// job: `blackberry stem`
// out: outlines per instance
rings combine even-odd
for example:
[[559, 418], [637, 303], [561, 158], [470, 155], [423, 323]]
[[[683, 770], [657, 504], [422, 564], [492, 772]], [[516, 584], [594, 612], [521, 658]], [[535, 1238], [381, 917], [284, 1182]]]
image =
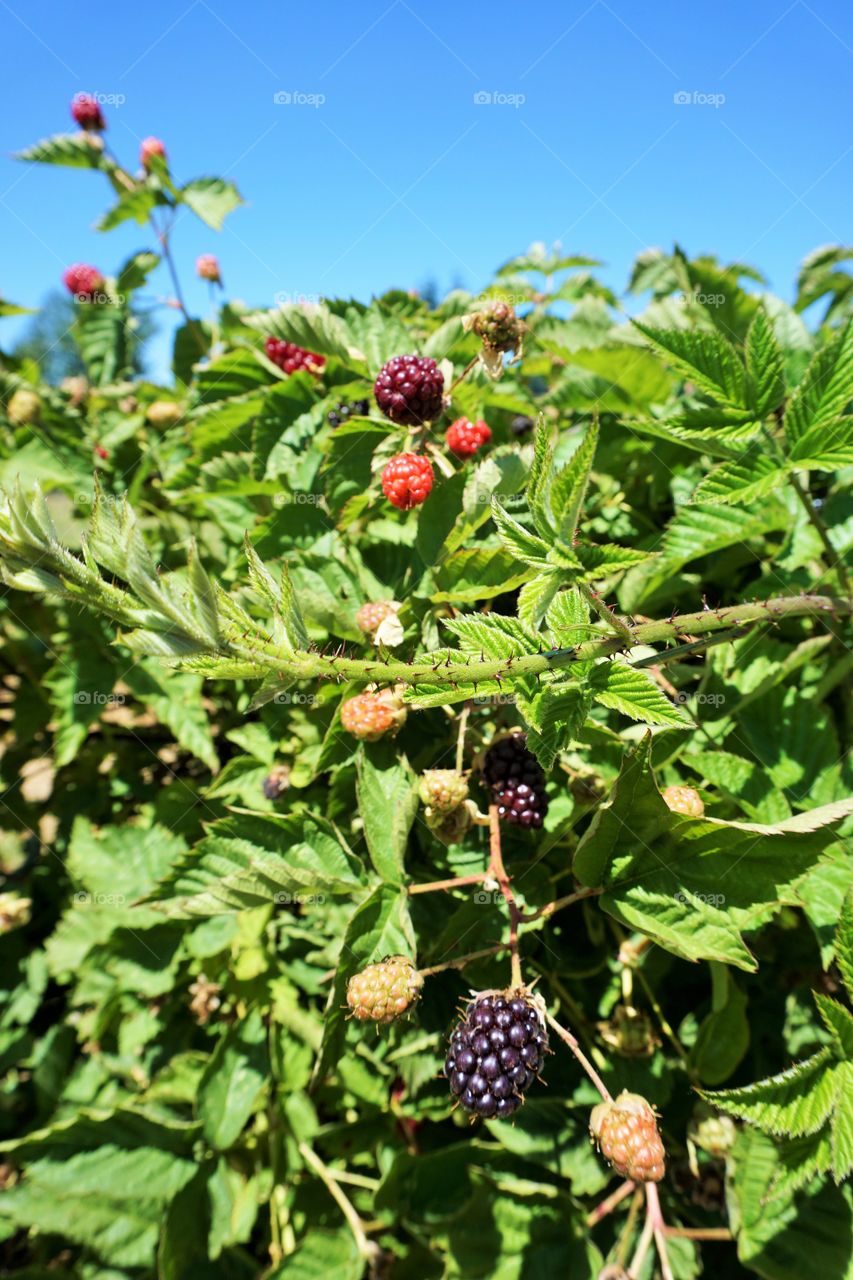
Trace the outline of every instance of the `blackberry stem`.
[[469, 875], [431, 882], [427, 882], [408, 886], [408, 892], [412, 895], [451, 889], [480, 883], [489, 878], [491, 873], [487, 872], [473, 873]]
[[597, 1090], [605, 1101], [612, 1101], [612, 1096], [598, 1073], [584, 1053], [577, 1039], [571, 1032], [556, 1021], [547, 1009], [545, 1015], [547, 1022], [570, 1049]]
[[587, 1215], [586, 1226], [590, 1229], [606, 1216], [634, 1191], [636, 1185], [633, 1181], [629, 1180], [599, 1204]]
[[490, 839], [490, 850], [489, 873], [497, 882], [509, 909], [510, 919], [509, 944], [511, 952], [511, 986], [515, 989], [521, 988], [523, 984], [518, 946], [518, 927], [522, 914], [517, 906], [512, 892], [510, 879], [505, 869], [502, 856], [499, 813], [497, 804], [490, 804], [489, 809]]
[[379, 1254], [379, 1247], [367, 1238], [362, 1220], [352, 1204], [315, 1152], [305, 1143], [299, 1143], [298, 1150], [304, 1160], [322, 1181], [342, 1212], [351, 1231], [361, 1257], [373, 1264], [377, 1259]]
[[511, 945], [507, 942], [502, 942], [442, 963], [419, 970], [422, 979], [450, 969], [458, 969], [477, 959], [489, 957], [507, 949]]
[[663, 1231], [664, 1236], [668, 1238], [680, 1238], [696, 1240], [721, 1241], [730, 1241], [734, 1238], [731, 1231], [724, 1227], [692, 1228], [664, 1226]]
[[661, 1268], [662, 1280], [673, 1280], [673, 1275], [669, 1261], [665, 1233], [665, 1225], [660, 1204], [658, 1188], [657, 1184], [653, 1182], [646, 1183], [647, 1221], [651, 1222], [653, 1233]]

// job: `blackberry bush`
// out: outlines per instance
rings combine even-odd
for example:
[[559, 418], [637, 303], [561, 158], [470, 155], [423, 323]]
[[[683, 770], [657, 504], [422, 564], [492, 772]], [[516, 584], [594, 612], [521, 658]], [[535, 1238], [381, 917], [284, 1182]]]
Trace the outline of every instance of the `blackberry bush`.
[[[228, 299], [209, 238], [243, 203], [229, 179], [185, 175], [158, 140], [104, 135], [101, 93], [77, 99], [74, 125], [21, 154], [58, 185], [66, 165], [108, 198], [100, 229], [133, 227], [139, 251], [71, 266], [59, 342], [6, 342], [0, 370], [0, 787], [0, 1274], [64, 1280], [304, 1276], [723, 1276], [849, 1280], [851, 999], [853, 964], [849, 670], [853, 304], [847, 249], [825, 245], [802, 265], [791, 303], [756, 286], [753, 268], [675, 249], [643, 252], [618, 298], [590, 260], [539, 245], [504, 263], [479, 299], [460, 289], [435, 302], [396, 289], [364, 302]], [[142, 370], [151, 315], [172, 343], [162, 379]], [[56, 268], [33, 274], [31, 304]], [[140, 135], [157, 126], [133, 100]], [[4, 297], [0, 319], [27, 310]], [[25, 187], [7, 182], [8, 210]]]

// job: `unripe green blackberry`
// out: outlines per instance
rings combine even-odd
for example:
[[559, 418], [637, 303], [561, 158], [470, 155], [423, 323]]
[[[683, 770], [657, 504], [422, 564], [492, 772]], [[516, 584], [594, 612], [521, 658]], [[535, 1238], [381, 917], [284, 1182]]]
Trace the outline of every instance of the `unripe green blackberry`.
[[597, 1141], [600, 1152], [617, 1173], [624, 1178], [637, 1182], [658, 1182], [663, 1178], [665, 1170], [665, 1151], [658, 1131], [656, 1115], [650, 1105], [642, 1096], [623, 1091], [618, 1097], [601, 1103], [593, 1108], [590, 1119], [590, 1133]]
[[650, 1019], [646, 1013], [628, 1005], [618, 1005], [614, 1010], [611, 1018], [597, 1025], [603, 1040], [619, 1054], [624, 1057], [649, 1057], [659, 1042]]
[[686, 816], [697, 818], [704, 816], [704, 803], [698, 791], [691, 787], [683, 785], [673, 785], [665, 788], [661, 794], [669, 809], [673, 812]]
[[468, 798], [468, 783], [463, 774], [454, 769], [427, 769], [420, 777], [419, 794], [423, 803], [439, 813], [448, 813], [463, 804]]
[[423, 978], [408, 958], [400, 956], [394, 956], [368, 966], [350, 978], [347, 987], [347, 1005], [357, 1020], [390, 1023], [410, 1011], [418, 1000], [423, 984]]
[[488, 304], [479, 312], [474, 315], [471, 325], [472, 329], [483, 341], [485, 345], [495, 351], [502, 352], [519, 349], [526, 326], [517, 316], [512, 306], [505, 301], [497, 300]]
[[35, 392], [26, 388], [19, 388], [13, 393], [6, 407], [7, 418], [15, 425], [29, 425], [37, 422], [40, 416], [42, 406], [40, 398]]
[[731, 1149], [736, 1139], [738, 1130], [734, 1121], [730, 1116], [718, 1113], [705, 1103], [698, 1103], [688, 1128], [688, 1140], [714, 1158], [723, 1159]]
[[475, 807], [471, 801], [467, 801], [449, 811], [440, 811], [428, 805], [424, 811], [424, 817], [427, 825], [433, 834], [446, 845], [458, 843], [471, 827], [476, 811]]

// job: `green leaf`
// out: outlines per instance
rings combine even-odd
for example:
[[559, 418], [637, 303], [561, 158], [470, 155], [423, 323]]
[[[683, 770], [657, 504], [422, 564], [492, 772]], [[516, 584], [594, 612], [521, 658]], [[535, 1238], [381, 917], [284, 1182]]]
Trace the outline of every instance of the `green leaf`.
[[799, 469], [832, 471], [853, 464], [853, 416], [826, 420], [808, 428], [790, 448], [790, 459]]
[[275, 311], [257, 313], [246, 317], [246, 321], [264, 334], [275, 336], [294, 343], [316, 354], [339, 359], [346, 365], [363, 374], [367, 372], [364, 354], [359, 349], [346, 323], [322, 304], [282, 303]]
[[762, 923], [782, 904], [796, 902], [795, 880], [816, 862], [833, 837], [832, 826], [853, 810], [853, 800], [825, 806], [771, 826], [706, 818], [690, 818], [671, 812], [656, 788], [650, 760], [651, 738], [647, 737], [625, 761], [608, 803], [599, 809], [575, 851], [574, 872], [583, 884], [602, 889], [601, 906], [630, 928], [641, 930], [666, 949], [689, 960], [719, 960], [750, 971], [757, 967], [742, 934]]
[[605, 706], [616, 710], [636, 721], [654, 725], [670, 725], [682, 728], [691, 727], [692, 722], [684, 709], [673, 704], [647, 672], [637, 669], [618, 659], [597, 664], [590, 672], [588, 684], [595, 701]]
[[541, 538], [525, 529], [520, 523], [507, 513], [496, 498], [492, 498], [492, 514], [500, 539], [510, 554], [523, 563], [538, 567], [548, 565], [549, 545]]
[[786, 468], [775, 461], [762, 443], [756, 443], [737, 459], [722, 463], [703, 479], [695, 491], [693, 500], [697, 503], [722, 504], [749, 503], [780, 487], [786, 480]]
[[342, 844], [333, 827], [325, 819], [308, 814], [294, 814], [283, 817], [237, 815], [214, 822], [208, 835], [177, 863], [146, 901], [170, 917], [185, 918], [197, 915], [210, 915], [273, 903], [286, 904], [307, 897], [348, 895], [362, 884], [360, 863]]
[[246, 1017], [229, 1028], [220, 1040], [200, 1081], [197, 1110], [206, 1140], [217, 1150], [223, 1150], [235, 1144], [254, 1110], [259, 1095], [267, 1081], [270, 1072], [266, 1030], [261, 1011], [255, 1007]]
[[144, 225], [157, 204], [157, 193], [149, 187], [139, 186], [132, 190], [123, 192], [115, 205], [99, 218], [95, 224], [95, 229], [105, 233], [131, 219], [140, 225]]
[[568, 543], [572, 542], [580, 522], [591, 470], [598, 442], [599, 431], [597, 421], [593, 420], [567, 466], [558, 471], [551, 484], [550, 503], [559, 536]]
[[818, 351], [807, 368], [802, 380], [791, 397], [785, 416], [785, 431], [789, 446], [793, 450], [808, 430], [831, 422], [842, 414], [853, 396], [853, 320], [847, 324], [839, 335]]
[[144, 251], [132, 255], [123, 265], [117, 278], [117, 290], [121, 295], [146, 285], [149, 274], [158, 266], [161, 260], [160, 255], [149, 251]]
[[759, 307], [750, 326], [746, 340], [746, 359], [749, 382], [749, 405], [759, 420], [764, 419], [783, 402], [785, 391], [784, 368], [783, 357], [772, 325], [763, 307]]
[[373, 867], [383, 880], [398, 885], [404, 876], [405, 855], [408, 838], [418, 807], [418, 780], [404, 756], [398, 759], [378, 745], [360, 747], [357, 759], [357, 801], [364, 828], [364, 833]]
[[659, 329], [634, 320], [636, 327], [653, 347], [662, 353], [684, 377], [693, 382], [703, 391], [722, 404], [736, 409], [747, 407], [745, 371], [735, 348], [718, 333], [704, 330]]
[[708, 1085], [717, 1085], [730, 1077], [740, 1064], [747, 1052], [750, 1042], [750, 1026], [746, 1011], [748, 1002], [745, 994], [736, 985], [728, 968], [715, 963], [712, 967], [714, 987], [713, 1009], [702, 1021], [690, 1055], [691, 1064], [699, 1080]]
[[455, 604], [475, 603], [515, 589], [523, 583], [529, 575], [529, 571], [510, 551], [496, 547], [476, 547], [456, 551], [436, 566], [434, 577], [437, 589], [429, 598], [435, 603], [451, 602]]
[[21, 152], [15, 153], [13, 158], [27, 162], [60, 165], [77, 168], [100, 168], [102, 163], [103, 150], [100, 140], [85, 132], [55, 135], [39, 142]]
[[202, 221], [215, 230], [220, 230], [226, 216], [244, 202], [234, 183], [219, 178], [199, 178], [189, 182], [179, 191], [179, 197]]

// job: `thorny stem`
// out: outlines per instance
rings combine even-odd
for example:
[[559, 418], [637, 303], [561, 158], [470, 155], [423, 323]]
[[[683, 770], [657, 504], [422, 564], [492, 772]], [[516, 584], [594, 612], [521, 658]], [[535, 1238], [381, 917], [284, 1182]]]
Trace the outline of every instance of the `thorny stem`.
[[606, 1216], [634, 1191], [636, 1183], [629, 1180], [599, 1204], [587, 1215], [586, 1226], [590, 1229]]
[[451, 384], [447, 394], [451, 395], [456, 388], [468, 375], [477, 365], [480, 359], [479, 352], [456, 377]]
[[594, 591], [586, 583], [579, 582], [578, 587], [580, 592], [595, 613], [623, 640], [632, 641], [632, 634], [628, 626], [615, 612], [610, 610]]
[[325, 1165], [306, 1143], [300, 1143], [298, 1147], [301, 1156], [323, 1182], [330, 1194], [334, 1198], [345, 1218], [354, 1238], [360, 1256], [371, 1262], [376, 1260], [379, 1250], [378, 1246], [367, 1238], [362, 1220], [348, 1198], [334, 1179]]
[[612, 1101], [612, 1096], [598, 1073], [584, 1053], [576, 1037], [554, 1019], [552, 1015], [546, 1010], [545, 1017], [551, 1027], [568, 1046], [595, 1087], [605, 1101]]

